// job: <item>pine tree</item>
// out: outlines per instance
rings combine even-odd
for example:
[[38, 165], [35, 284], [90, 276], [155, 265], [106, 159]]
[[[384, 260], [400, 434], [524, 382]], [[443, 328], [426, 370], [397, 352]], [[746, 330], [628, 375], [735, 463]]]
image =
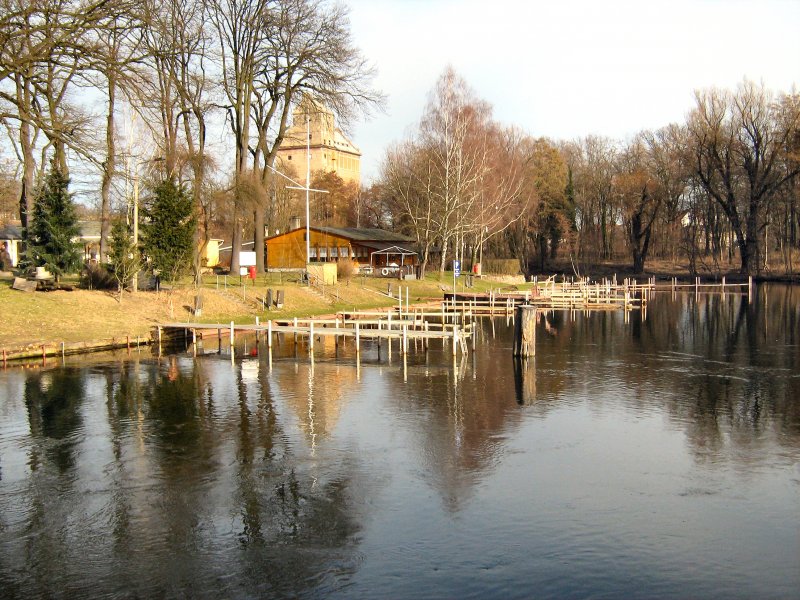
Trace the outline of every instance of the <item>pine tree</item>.
[[64, 176], [58, 168], [53, 167], [36, 194], [34, 201], [31, 226], [26, 232], [27, 246], [26, 255], [27, 263], [35, 267], [44, 267], [54, 275], [57, 282], [63, 274], [74, 272], [80, 269], [82, 264], [82, 256], [80, 243], [76, 241], [80, 234], [77, 222], [77, 213], [72, 197], [68, 192], [69, 179]]
[[166, 280], [173, 281], [188, 271], [191, 266], [194, 233], [196, 222], [191, 195], [181, 186], [177, 185], [171, 178], [161, 183], [155, 188], [153, 200], [144, 209], [146, 220], [142, 227], [143, 235], [143, 249], [150, 262], [152, 270]]
[[109, 263], [114, 276], [118, 284], [118, 290], [119, 294], [118, 301], [122, 300], [122, 293], [127, 282], [131, 281], [135, 273], [139, 272], [141, 263], [139, 253], [132, 239], [131, 234], [124, 220], [118, 218], [113, 222], [112, 226], [109, 250]]

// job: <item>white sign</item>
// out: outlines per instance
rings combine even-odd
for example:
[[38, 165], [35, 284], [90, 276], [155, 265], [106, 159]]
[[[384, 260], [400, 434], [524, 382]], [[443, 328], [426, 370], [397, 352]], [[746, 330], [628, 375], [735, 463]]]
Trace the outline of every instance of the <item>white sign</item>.
[[240, 266], [256, 266], [256, 252], [252, 251], [240, 251], [240, 260], [239, 262]]

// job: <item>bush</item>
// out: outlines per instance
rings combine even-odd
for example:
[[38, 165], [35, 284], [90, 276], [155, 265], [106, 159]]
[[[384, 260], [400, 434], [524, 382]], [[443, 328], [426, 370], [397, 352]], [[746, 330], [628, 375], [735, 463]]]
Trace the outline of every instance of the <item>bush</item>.
[[355, 263], [351, 260], [347, 258], [340, 258], [337, 262], [337, 278], [346, 280], [352, 278], [356, 273], [356, 267]]
[[520, 268], [520, 262], [516, 259], [485, 259], [482, 263], [482, 272], [485, 274], [510, 275], [518, 275], [521, 273]]
[[116, 290], [118, 286], [117, 281], [113, 273], [108, 270], [105, 266], [96, 264], [89, 264], [85, 266], [81, 276], [81, 286], [88, 289], [105, 290]]

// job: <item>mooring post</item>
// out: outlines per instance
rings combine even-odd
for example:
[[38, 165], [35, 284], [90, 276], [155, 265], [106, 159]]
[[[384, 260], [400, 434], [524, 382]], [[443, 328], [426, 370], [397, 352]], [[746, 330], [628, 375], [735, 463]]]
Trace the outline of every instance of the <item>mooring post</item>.
[[294, 317], [294, 322], [293, 320], [294, 328], [294, 340], [295, 344], [297, 343], [298, 335], [298, 330], [297, 332], [298, 325], [298, 321], [297, 317]]
[[259, 342], [259, 327], [260, 323], [259, 318], [257, 315], [255, 318], [255, 324], [256, 328], [255, 330], [256, 344], [260, 343]]
[[269, 320], [267, 325], [268, 331], [268, 338], [267, 340], [268, 348], [272, 349], [272, 320]]
[[360, 353], [360, 330], [358, 321], [356, 319], [355, 324], [355, 338], [356, 352], [358, 356]]
[[162, 327], [158, 325], [157, 330], [158, 354], [159, 356], [161, 356], [162, 352]]
[[455, 322], [453, 325], [452, 349], [452, 355], [456, 357], [458, 342], [458, 326]]
[[753, 279], [751, 275], [749, 276], [748, 277], [748, 303], [751, 303], [752, 301]]
[[535, 307], [525, 306], [519, 306], [516, 310], [514, 345], [513, 355], [517, 357], [524, 357], [535, 356], [536, 330], [535, 328], [537, 316], [537, 312]]
[[407, 325], [403, 325], [402, 332], [402, 352], [404, 355], [407, 354], [408, 349], [407, 330]]
[[314, 347], [314, 324], [312, 319], [310, 322], [309, 320], [309, 353], [313, 355]]
[[234, 321], [231, 321], [230, 324], [229, 336], [230, 340], [230, 352], [232, 356], [234, 354], [235, 336]]

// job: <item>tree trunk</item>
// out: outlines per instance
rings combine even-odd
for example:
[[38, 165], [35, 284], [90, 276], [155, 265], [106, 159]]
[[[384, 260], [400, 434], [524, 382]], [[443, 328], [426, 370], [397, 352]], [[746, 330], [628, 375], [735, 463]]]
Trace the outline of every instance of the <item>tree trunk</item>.
[[254, 244], [253, 249], [256, 255], [256, 268], [258, 273], [265, 272], [265, 233], [265, 209], [261, 204], [261, 198], [256, 202], [257, 206], [254, 212]]
[[108, 250], [108, 241], [110, 233], [110, 193], [115, 167], [115, 132], [114, 119], [116, 84], [116, 76], [112, 73], [108, 73], [108, 107], [106, 137], [106, 159], [103, 164], [101, 187], [100, 241], [99, 258], [101, 262], [107, 260]]

